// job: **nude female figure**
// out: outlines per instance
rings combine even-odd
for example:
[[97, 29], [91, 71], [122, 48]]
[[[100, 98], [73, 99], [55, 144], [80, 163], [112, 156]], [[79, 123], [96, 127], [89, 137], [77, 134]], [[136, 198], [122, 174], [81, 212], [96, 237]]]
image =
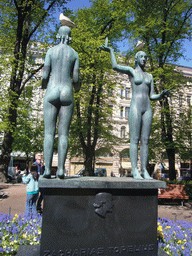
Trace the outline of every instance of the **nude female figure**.
[[[100, 47], [104, 50], [110, 52], [111, 57], [112, 67], [114, 70], [124, 74], [127, 74], [131, 83], [132, 89], [132, 97], [129, 114], [129, 120], [130, 142], [130, 154], [132, 169], [131, 173], [135, 179], [152, 179], [147, 171], [148, 155], [148, 144], [152, 122], [152, 111], [150, 103], [150, 100], [159, 100], [166, 96], [170, 96], [170, 90], [163, 90], [159, 95], [154, 94], [154, 89], [153, 76], [145, 72], [144, 70], [147, 59], [146, 53], [142, 51], [137, 52], [135, 59], [135, 69], [131, 67], [118, 65], [115, 57], [114, 50], [108, 46], [107, 39], [106, 40], [105, 46]], [[140, 147], [141, 173], [141, 176], [137, 168], [138, 152], [138, 148], [139, 140], [141, 144]]]
[[56, 175], [60, 179], [64, 178], [64, 166], [67, 154], [68, 146], [68, 142], [69, 128], [71, 121], [74, 101], [73, 100], [73, 85], [76, 91], [80, 90], [79, 81], [79, 58], [77, 53], [69, 45], [71, 37], [71, 31], [69, 27], [65, 26], [61, 26], [56, 37], [60, 39], [60, 43], [56, 46], [48, 50], [45, 59], [44, 70], [42, 78], [42, 89], [47, 89], [44, 100], [44, 123], [45, 127], [44, 148], [45, 167], [45, 171], [43, 177], [47, 178], [51, 178], [51, 170], [53, 153], [53, 149], [56, 126], [57, 120], [57, 116], [59, 119], [58, 134], [59, 138], [58, 143], [58, 167]]

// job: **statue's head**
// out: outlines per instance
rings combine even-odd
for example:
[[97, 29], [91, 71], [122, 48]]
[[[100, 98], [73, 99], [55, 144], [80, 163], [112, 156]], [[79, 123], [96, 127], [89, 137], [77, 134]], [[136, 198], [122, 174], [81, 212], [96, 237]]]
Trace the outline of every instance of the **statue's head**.
[[95, 197], [95, 203], [93, 205], [95, 208], [95, 213], [104, 218], [105, 218], [107, 213], [111, 213], [112, 211], [113, 206], [113, 202], [112, 195], [110, 193], [106, 193], [104, 192], [102, 193], [98, 193]]
[[72, 38], [71, 37], [71, 29], [67, 26], [61, 26], [59, 29], [58, 33], [56, 37], [58, 38], [56, 39], [61, 39], [59, 40], [63, 42], [62, 43], [68, 44], [70, 43]]
[[146, 63], [147, 59], [147, 55], [144, 51], [140, 51], [136, 53], [135, 58], [134, 66], [137, 67], [137, 65], [141, 63], [140, 61], [142, 57], [143, 59], [144, 57], [145, 62], [144, 65]]

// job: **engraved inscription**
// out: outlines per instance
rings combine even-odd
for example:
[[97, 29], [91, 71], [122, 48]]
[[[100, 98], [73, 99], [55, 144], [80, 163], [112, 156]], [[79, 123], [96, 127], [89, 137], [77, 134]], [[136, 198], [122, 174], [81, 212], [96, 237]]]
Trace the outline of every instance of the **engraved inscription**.
[[105, 248], [102, 247], [98, 248], [87, 248], [75, 249], [71, 249], [59, 250], [57, 253], [54, 249], [53, 251], [49, 250], [45, 250], [43, 256], [95, 256], [118, 255], [125, 255], [129, 254], [131, 255], [134, 253], [139, 253], [139, 255], [142, 255], [143, 252], [147, 252], [154, 251], [154, 244], [147, 244], [141, 245], [140, 244], [136, 245], [118, 246], [117, 246]]
[[95, 208], [95, 213], [101, 217], [105, 218], [107, 213], [111, 213], [112, 212], [113, 204], [113, 199], [111, 194], [110, 193], [106, 193], [104, 192], [102, 193], [98, 193], [95, 197], [95, 203], [93, 205]]
[[132, 254], [130, 253], [140, 252], [140, 253], [148, 251], [148, 252], [153, 251], [154, 251], [154, 244], [146, 244], [144, 245], [132, 245], [116, 247], [109, 247], [108, 250], [111, 256], [112, 255], [117, 254], [121, 255], [125, 253], [125, 254], [129, 253]]

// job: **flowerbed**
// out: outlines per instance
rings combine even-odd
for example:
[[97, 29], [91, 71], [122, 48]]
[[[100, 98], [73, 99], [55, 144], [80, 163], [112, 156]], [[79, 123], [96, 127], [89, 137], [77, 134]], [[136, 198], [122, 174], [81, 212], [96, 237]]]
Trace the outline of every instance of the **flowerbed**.
[[[0, 213], [0, 255], [16, 255], [17, 252], [20, 245], [35, 245], [40, 244], [41, 230], [42, 218], [40, 215], [34, 216], [24, 217], [20, 215], [11, 216]], [[159, 247], [172, 256], [185, 256], [192, 255], [192, 224], [188, 222], [182, 221], [173, 221], [163, 218], [158, 220], [157, 228]]]
[[17, 214], [14, 216], [3, 214], [0, 213], [0, 255], [16, 255], [17, 252], [20, 245], [35, 245], [40, 244], [41, 230], [42, 217], [40, 215], [34, 216], [24, 217], [21, 215], [18, 216]]
[[165, 251], [168, 255], [177, 256], [188, 256], [192, 255], [192, 224], [188, 222], [184, 221], [172, 221], [168, 219], [162, 218], [163, 219], [158, 219], [157, 231], [158, 233], [159, 247]]

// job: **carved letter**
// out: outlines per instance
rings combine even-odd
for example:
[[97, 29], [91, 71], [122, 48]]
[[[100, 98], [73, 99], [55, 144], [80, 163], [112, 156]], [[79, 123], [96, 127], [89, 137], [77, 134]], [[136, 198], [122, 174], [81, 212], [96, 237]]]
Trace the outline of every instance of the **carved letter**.
[[73, 256], [78, 256], [78, 250], [76, 248], [72, 255]]
[[95, 250], [95, 248], [93, 248], [92, 250], [91, 248], [90, 256], [94, 255], [98, 255], [97, 254]]
[[128, 246], [127, 247], [129, 253], [133, 253], [134, 251], [134, 249], [132, 245]]
[[125, 246], [121, 246], [120, 249], [120, 253], [123, 254], [123, 252], [126, 252], [126, 247]]
[[65, 251], [66, 255], [67, 256], [71, 256], [72, 251], [71, 250], [67, 250]]
[[61, 249], [59, 252], [59, 256], [65, 256], [65, 254]]
[[50, 252], [51, 251], [48, 250], [44, 251], [44, 256], [50, 256]]
[[86, 249], [81, 249], [80, 252], [80, 256], [86, 256]]
[[143, 251], [148, 251], [148, 245], [146, 244], [147, 245], [143, 245]]
[[154, 249], [154, 244], [149, 244], [149, 251], [153, 251]]
[[103, 255], [104, 253], [104, 248], [98, 248], [98, 253], [96, 254], [100, 255]]

